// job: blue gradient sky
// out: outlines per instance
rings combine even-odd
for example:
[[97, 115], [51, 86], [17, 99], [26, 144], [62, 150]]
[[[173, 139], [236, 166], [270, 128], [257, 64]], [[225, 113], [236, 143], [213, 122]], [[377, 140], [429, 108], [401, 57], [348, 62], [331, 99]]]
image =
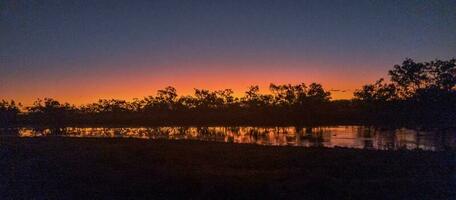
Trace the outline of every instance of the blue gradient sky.
[[456, 1], [271, 1], [267, 0], [255, 1], [175, 1], [171, 0], [159, 1], [134, 0], [130, 1], [104, 0], [92, 1], [86, 0], [74, 1], [0, 0], [0, 99], [15, 99], [28, 104], [36, 98], [48, 96], [75, 103], [86, 103], [101, 98], [118, 98], [129, 99], [154, 94], [155, 90], [170, 85], [176, 86], [179, 92], [185, 94], [191, 93], [194, 87], [214, 89], [233, 88], [239, 95], [251, 84], [258, 84], [265, 87], [269, 82], [281, 83], [322, 82], [327, 89], [348, 90], [344, 93], [334, 91], [334, 98], [350, 98], [352, 90], [385, 75], [387, 70], [407, 57], [421, 61], [438, 58], [445, 59], [456, 56]]

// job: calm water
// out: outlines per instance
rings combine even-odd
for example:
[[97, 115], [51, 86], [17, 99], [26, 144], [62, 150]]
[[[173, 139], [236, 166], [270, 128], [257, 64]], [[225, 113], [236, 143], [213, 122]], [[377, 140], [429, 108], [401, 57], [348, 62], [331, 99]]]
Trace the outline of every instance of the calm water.
[[312, 147], [318, 146], [331, 147], [344, 147], [374, 149], [384, 150], [391, 149], [419, 149], [436, 151], [451, 148], [456, 148], [456, 129], [440, 129], [421, 131], [409, 129], [383, 129], [370, 127], [356, 126], [335, 126], [331, 127], [300, 128], [294, 127], [171, 127], [115, 128], [79, 128], [71, 127], [55, 129], [41, 129], [29, 128], [7, 129], [0, 129], [0, 135], [27, 137], [58, 136], [81, 137], [129, 137], [149, 139], [180, 139], [214, 141], [232, 143], [247, 143], [263, 145], [297, 146]]

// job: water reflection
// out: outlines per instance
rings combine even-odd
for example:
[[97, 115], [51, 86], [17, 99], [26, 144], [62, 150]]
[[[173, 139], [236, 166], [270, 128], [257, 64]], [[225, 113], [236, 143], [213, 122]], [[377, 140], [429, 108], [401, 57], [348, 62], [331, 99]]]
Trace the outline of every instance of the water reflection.
[[94, 137], [129, 137], [149, 139], [181, 139], [213, 141], [232, 143], [247, 143], [263, 145], [297, 146], [314, 147], [345, 147], [386, 150], [391, 149], [405, 149], [442, 150], [456, 147], [456, 130], [452, 129], [419, 131], [410, 129], [382, 129], [373, 127], [355, 126], [336, 126], [334, 127], [227, 127], [166, 127], [120, 128], [78, 128], [74, 127], [47, 129], [29, 128], [5, 129], [0, 129], [0, 135], [5, 136], [37, 137], [44, 136]]

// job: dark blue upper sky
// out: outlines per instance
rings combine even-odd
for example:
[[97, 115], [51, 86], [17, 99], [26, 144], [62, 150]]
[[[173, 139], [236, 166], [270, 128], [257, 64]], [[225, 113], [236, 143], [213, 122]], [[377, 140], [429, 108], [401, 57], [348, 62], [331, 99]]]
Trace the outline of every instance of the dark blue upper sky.
[[[52, 86], [56, 84], [84, 84], [85, 77], [97, 76], [109, 73], [112, 79], [128, 74], [133, 77], [138, 73], [150, 73], [151, 79], [166, 76], [171, 84], [175, 73], [193, 74], [204, 71], [253, 74], [257, 72], [272, 73], [277, 71], [277, 66], [283, 72], [310, 74], [323, 74], [315, 77], [315, 81], [333, 83], [334, 81], [319, 80], [326, 73], [338, 73], [344, 76], [341, 81], [355, 80], [366, 81], [363, 71], [373, 75], [368, 78], [384, 73], [394, 64], [407, 57], [423, 60], [439, 58], [444, 59], [456, 56], [456, 1], [366, 1], [316, 1], [269, 0], [251, 1], [246, 0], [232, 1], [179, 1], [167, 0], [163, 1], [141, 0], [126, 1], [110, 0], [47, 1], [33, 0], [0, 0], [0, 93], [0, 97], [12, 98], [25, 95], [26, 88], [33, 88], [37, 93], [57, 96], [66, 88]], [[192, 79], [187, 78], [189, 84], [193, 84]]]

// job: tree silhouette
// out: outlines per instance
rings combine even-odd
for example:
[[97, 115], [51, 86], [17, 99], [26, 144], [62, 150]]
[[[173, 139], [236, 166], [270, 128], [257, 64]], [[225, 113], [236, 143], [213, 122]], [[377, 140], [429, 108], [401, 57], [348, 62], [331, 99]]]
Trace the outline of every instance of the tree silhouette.
[[364, 85], [361, 89], [355, 91], [354, 93], [355, 99], [368, 102], [383, 101], [389, 101], [397, 99], [397, 90], [395, 85], [390, 83], [391, 84], [384, 83], [384, 79], [382, 78], [377, 81], [373, 84]]
[[309, 84], [309, 89], [307, 93], [308, 98], [310, 98], [312, 102], [327, 102], [329, 101], [331, 97], [331, 93], [327, 91], [324, 90], [322, 85], [321, 84], [313, 83], [310, 86]]
[[306, 96], [306, 91], [307, 87], [304, 83], [296, 85], [287, 84], [281, 85], [276, 85], [272, 83], [271, 83], [269, 87], [274, 96], [274, 103], [278, 105], [287, 106], [295, 105], [298, 103], [300, 99], [304, 99]]
[[313, 124], [376, 124], [401, 125], [408, 124], [431, 125], [454, 124], [456, 120], [456, 59], [436, 60], [428, 62], [417, 62], [408, 58], [399, 65], [394, 65], [392, 70], [388, 71], [388, 79], [380, 79], [373, 83], [364, 85], [354, 92], [354, 98], [350, 100], [331, 100], [331, 93], [318, 83], [304, 84], [269, 84], [269, 93], [264, 94], [260, 93], [260, 87], [256, 85], [250, 86], [243, 97], [234, 97], [234, 90], [228, 89], [211, 91], [206, 89], [195, 89], [194, 95], [179, 96], [175, 88], [171, 86], [158, 90], [155, 96], [148, 96], [127, 101], [118, 99], [101, 99], [97, 102], [77, 107], [68, 103], [63, 103], [51, 98], [39, 99], [34, 102], [32, 106], [26, 107], [25, 112], [20, 110], [20, 105], [12, 101], [0, 100], [0, 126], [38, 125], [42, 126], [95, 125], [197, 125], [218, 124], [241, 125], [303, 125], [307, 126]]
[[428, 66], [429, 71], [433, 86], [434, 87], [444, 90], [448, 91], [453, 90], [456, 84], [456, 59], [452, 59], [447, 61], [437, 60], [426, 63], [426, 66]]
[[250, 86], [248, 90], [245, 92], [245, 96], [241, 98], [242, 105], [245, 107], [250, 108], [256, 108], [268, 106], [273, 103], [272, 100], [273, 99], [272, 95], [268, 95], [260, 94], [259, 92], [260, 90], [258, 85], [254, 85], [256, 86]]
[[0, 125], [4, 125], [5, 126], [10, 125], [16, 123], [17, 118], [17, 114], [21, 112], [20, 111], [21, 104], [19, 104], [17, 105], [15, 101], [11, 100], [12, 101], [1, 100], [0, 103]]
[[415, 91], [420, 89], [426, 87], [430, 77], [428, 73], [427, 74], [428, 69], [425, 63], [417, 63], [410, 58], [406, 58], [401, 65], [394, 65], [393, 69], [388, 72], [390, 76], [391, 80], [397, 87], [400, 93], [404, 97], [408, 97], [412, 95]]
[[155, 99], [156, 107], [157, 105], [160, 109], [171, 110], [172, 110], [175, 105], [178, 95], [176, 89], [173, 87], [169, 86], [164, 89], [160, 90], [157, 91], [157, 97], [156, 95]]

